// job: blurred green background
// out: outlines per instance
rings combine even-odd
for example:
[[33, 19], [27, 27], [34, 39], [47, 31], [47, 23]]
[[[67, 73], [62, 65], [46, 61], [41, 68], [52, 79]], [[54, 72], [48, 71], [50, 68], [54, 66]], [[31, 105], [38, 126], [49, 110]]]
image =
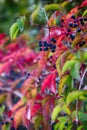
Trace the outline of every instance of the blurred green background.
[[[4, 32], [8, 34], [9, 33], [9, 29], [11, 25], [15, 22], [18, 17], [21, 16], [25, 15], [27, 19], [28, 22], [29, 20], [29, 18], [31, 14], [41, 2], [44, 6], [44, 4], [56, 3], [60, 3], [66, 1], [64, 0], [0, 0], [0, 33], [3, 33]], [[69, 4], [67, 10], [68, 8], [68, 10], [73, 7], [77, 4], [77, 5], [81, 3], [81, 1], [84, 1], [82, 0], [67, 0], [70, 1], [70, 6]], [[28, 29], [30, 28], [25, 28]]]

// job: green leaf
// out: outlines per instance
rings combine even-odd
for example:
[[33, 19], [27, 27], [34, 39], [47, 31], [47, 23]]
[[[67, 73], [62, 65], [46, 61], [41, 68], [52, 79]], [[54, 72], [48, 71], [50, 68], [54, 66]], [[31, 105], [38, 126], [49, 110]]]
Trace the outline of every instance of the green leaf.
[[71, 69], [70, 73], [74, 80], [75, 79], [80, 80], [80, 72], [79, 74], [80, 68], [80, 62], [76, 62], [75, 64]]
[[3, 107], [0, 107], [0, 116], [2, 116], [5, 109], [5, 106], [1, 106]]
[[77, 130], [82, 130], [83, 126], [78, 126]]
[[[87, 113], [84, 113], [80, 111], [78, 111], [78, 115], [79, 119], [82, 123], [85, 123], [87, 120]], [[76, 111], [77, 110], [73, 111], [72, 115], [71, 115], [73, 119], [76, 117]]]
[[78, 90], [76, 91], [71, 92], [67, 95], [66, 102], [68, 106], [70, 103], [78, 98], [80, 98], [80, 96], [82, 96], [86, 94], [87, 94], [87, 91], [83, 90], [84, 91]]
[[60, 106], [56, 106], [53, 110], [51, 118], [53, 122], [54, 121], [55, 121], [59, 113], [62, 111], [66, 112], [69, 116], [70, 114], [71, 113], [69, 109], [66, 105], [65, 103], [62, 107]]
[[13, 24], [10, 29], [10, 34], [11, 40], [15, 39], [17, 35], [19, 30], [18, 23], [17, 22]]
[[65, 125], [66, 121], [62, 121], [59, 126], [59, 128], [60, 130], [64, 130]]
[[87, 10], [85, 10], [82, 15], [83, 16], [87, 15]]
[[70, 60], [68, 61], [64, 64], [64, 65], [62, 69], [62, 74], [66, 72], [67, 70], [71, 70], [71, 68], [79, 61], [75, 60]]
[[55, 121], [62, 108], [60, 106], [56, 106], [53, 110], [51, 117], [52, 121]]
[[17, 19], [18, 27], [21, 32], [22, 32], [24, 28], [24, 24], [26, 20], [25, 16], [21, 16], [23, 17]]
[[57, 123], [56, 125], [55, 123], [54, 130], [58, 130], [59, 126], [59, 123]]
[[82, 60], [87, 61], [87, 52], [86, 52], [82, 54]]
[[62, 109], [62, 110], [68, 114], [69, 116], [71, 113], [69, 109], [65, 104]]
[[38, 129], [40, 124], [43, 120], [43, 119], [42, 115], [38, 115], [35, 120], [34, 127], [35, 125], [35, 130], [37, 130]]
[[66, 123], [68, 119], [67, 115], [66, 117], [58, 117], [59, 123], [59, 127], [58, 125], [59, 130], [63, 130], [65, 126], [65, 122]]
[[5, 124], [2, 129], [5, 130], [10, 130], [10, 124]]
[[51, 11], [60, 10], [61, 6], [58, 4], [48, 4], [50, 5], [45, 5], [44, 7], [46, 11], [50, 11], [51, 9]]
[[48, 18], [44, 9], [45, 8], [43, 8], [39, 6], [31, 15], [31, 19], [30, 19], [32, 24], [42, 24], [40, 25], [44, 24], [43, 25], [47, 23], [48, 19]]
[[63, 11], [65, 6], [70, 2], [66, 1], [61, 4], [49, 4], [44, 6], [44, 9], [47, 11], [57, 11], [55, 10]]

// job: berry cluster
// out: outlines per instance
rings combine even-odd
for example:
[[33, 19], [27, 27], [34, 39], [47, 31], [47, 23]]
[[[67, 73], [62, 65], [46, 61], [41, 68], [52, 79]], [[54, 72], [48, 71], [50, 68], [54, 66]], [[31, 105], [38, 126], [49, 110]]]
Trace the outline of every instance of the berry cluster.
[[10, 124], [13, 120], [13, 117], [10, 117], [10, 119], [8, 118], [4, 115], [3, 117], [3, 121], [1, 122], [0, 123], [1, 126], [5, 124], [6, 125]]
[[[67, 26], [67, 30], [66, 30], [66, 36], [68, 36], [72, 42], [75, 39], [77, 33], [84, 33], [84, 29], [83, 28], [85, 27], [86, 24], [86, 21], [87, 21], [87, 17], [78, 17], [78, 18], [74, 15], [71, 16], [71, 18], [70, 18], [70, 22], [69, 21], [64, 21], [64, 19], [61, 19], [61, 24], [60, 24], [60, 27], [64, 27], [66, 25]], [[83, 46], [84, 43], [81, 43], [80, 47]], [[61, 26], [61, 25], [63, 25]], [[68, 22], [69, 22], [69, 23]], [[67, 24], [68, 23], [68, 24]]]
[[39, 50], [42, 51], [46, 51], [51, 50], [52, 53], [54, 53], [56, 49], [56, 44], [55, 46], [56, 41], [53, 37], [50, 42], [44, 41], [39, 41]]

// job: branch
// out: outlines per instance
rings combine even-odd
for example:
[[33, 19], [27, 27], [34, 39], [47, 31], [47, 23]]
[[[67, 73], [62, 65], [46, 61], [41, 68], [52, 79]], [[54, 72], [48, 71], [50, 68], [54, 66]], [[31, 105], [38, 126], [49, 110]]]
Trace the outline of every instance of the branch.
[[83, 74], [80, 82], [79, 89], [80, 90], [83, 83], [84, 78], [87, 71], [87, 70], [86, 68]]
[[18, 91], [14, 91], [10, 89], [12, 88], [4, 88], [0, 87], [0, 90], [5, 91], [12, 93], [21, 98], [24, 96]]
[[[80, 81], [79, 87], [79, 91], [80, 90], [83, 83], [83, 81], [87, 71], [87, 69], [85, 69], [85, 70]], [[76, 101], [76, 122], [78, 125], [78, 98]]]

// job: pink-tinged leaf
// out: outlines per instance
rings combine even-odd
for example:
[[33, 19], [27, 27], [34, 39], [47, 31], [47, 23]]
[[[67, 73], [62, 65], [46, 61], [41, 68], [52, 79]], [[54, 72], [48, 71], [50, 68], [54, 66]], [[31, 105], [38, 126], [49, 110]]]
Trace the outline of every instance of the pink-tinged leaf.
[[0, 64], [0, 74], [4, 72], [9, 73], [10, 69], [10, 68], [14, 62], [15, 61], [9, 61], [7, 62], [3, 63], [5, 64]]
[[20, 108], [18, 111], [15, 112], [14, 116], [14, 120], [15, 128], [17, 128], [22, 122], [22, 114], [24, 113], [25, 109], [25, 107]]
[[30, 99], [32, 100], [29, 100], [29, 102], [24, 111], [22, 114], [22, 119], [24, 126], [26, 126], [27, 129], [28, 127], [30, 122], [32, 122], [32, 111], [34, 104], [34, 99]]
[[80, 6], [81, 7], [87, 6], [87, 0], [84, 0]]
[[35, 58], [36, 59], [37, 58], [37, 54], [35, 52], [31, 51], [26, 55], [25, 56], [25, 61], [29, 63], [29, 62], [33, 62]]
[[70, 18], [72, 15], [76, 14], [79, 10], [78, 11], [78, 6], [77, 6], [71, 10], [67, 15], [66, 18]]
[[[55, 105], [55, 97], [53, 96], [48, 96], [44, 97], [44, 98], [42, 102], [42, 107], [43, 105], [42, 110], [42, 114], [43, 112], [45, 122], [44, 122], [46, 126], [47, 121], [50, 120], [51, 116], [51, 114]], [[50, 109], [49, 110], [49, 108], [50, 108]]]
[[36, 115], [37, 113], [41, 108], [41, 103], [38, 103], [34, 105], [32, 109], [31, 114], [32, 117]]
[[23, 94], [27, 94], [25, 93], [31, 88], [31, 84], [35, 83], [34, 82], [34, 78], [35, 77], [31, 76], [27, 79], [26, 80], [23, 84], [21, 89]]
[[45, 90], [48, 89], [53, 93], [56, 94], [56, 81], [55, 83], [56, 74], [55, 73], [53, 74], [49, 74], [44, 80], [42, 84], [41, 91], [43, 94]]

